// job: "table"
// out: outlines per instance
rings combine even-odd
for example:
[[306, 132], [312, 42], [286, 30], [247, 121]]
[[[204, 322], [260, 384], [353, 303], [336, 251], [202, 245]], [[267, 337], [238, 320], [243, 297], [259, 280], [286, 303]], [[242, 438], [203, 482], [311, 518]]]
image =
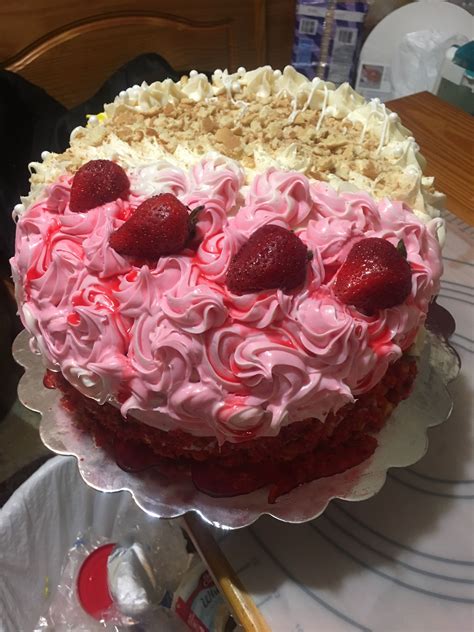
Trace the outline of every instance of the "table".
[[437, 188], [447, 193], [450, 212], [444, 212], [448, 233], [444, 254], [445, 271], [438, 301], [454, 315], [458, 326], [451, 342], [461, 356], [463, 368], [459, 377], [450, 387], [455, 403], [453, 415], [448, 422], [429, 431], [430, 447], [425, 457], [410, 468], [391, 470], [381, 492], [368, 501], [356, 503], [333, 502], [319, 519], [303, 525], [287, 525], [266, 517], [244, 530], [215, 534], [221, 547], [273, 632], [344, 632], [359, 630], [419, 632], [425, 630], [472, 632], [474, 619], [474, 468], [472, 437], [474, 378], [474, 324], [473, 313], [474, 223], [472, 197], [472, 140], [474, 136], [474, 119], [426, 92], [389, 103], [413, 132], [428, 162], [427, 173], [435, 175]]
[[427, 162], [426, 173], [435, 177], [436, 188], [447, 195], [447, 208], [470, 225], [474, 225], [474, 117], [428, 92], [422, 92], [388, 102], [387, 107], [399, 114], [404, 125], [411, 130]]

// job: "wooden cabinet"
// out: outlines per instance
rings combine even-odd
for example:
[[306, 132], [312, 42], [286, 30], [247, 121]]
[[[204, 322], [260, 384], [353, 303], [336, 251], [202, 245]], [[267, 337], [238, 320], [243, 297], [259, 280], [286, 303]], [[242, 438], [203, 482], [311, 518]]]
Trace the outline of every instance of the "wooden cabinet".
[[162, 0], [95, 0], [91, 2], [75, 0], [4, 0], [0, 5], [0, 64], [41, 86], [67, 106], [75, 105], [93, 94], [107, 76], [125, 62], [142, 53], [156, 52], [166, 58], [174, 68], [211, 70], [219, 67], [234, 70], [241, 65], [250, 68], [269, 63], [279, 68], [290, 62], [295, 0], [207, 0], [198, 2]]

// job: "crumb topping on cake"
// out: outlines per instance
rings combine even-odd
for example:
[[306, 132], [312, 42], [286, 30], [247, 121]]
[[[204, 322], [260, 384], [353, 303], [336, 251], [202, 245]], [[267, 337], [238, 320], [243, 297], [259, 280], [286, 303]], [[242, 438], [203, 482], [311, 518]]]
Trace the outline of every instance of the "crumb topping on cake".
[[97, 158], [114, 159], [128, 167], [158, 158], [166, 158], [179, 165], [190, 166], [211, 150], [240, 162], [249, 182], [263, 169], [271, 167], [302, 172], [312, 179], [326, 181], [340, 191], [366, 190], [377, 199], [387, 197], [404, 201], [424, 221], [439, 215], [438, 209], [444, 198], [435, 191], [432, 178], [422, 176], [424, 161], [410, 132], [400, 124], [399, 118], [376, 99], [368, 103], [347, 84], [335, 88], [333, 84], [316, 79], [312, 82], [289, 66], [282, 72], [263, 67], [247, 73], [243, 68], [232, 74], [217, 70], [210, 81], [205, 75], [193, 72], [176, 83], [169, 80], [136, 86], [122, 92], [113, 103], [106, 105], [104, 113], [90, 117], [86, 127], [73, 130], [70, 147], [62, 156], [45, 152], [42, 163], [32, 163], [32, 192], [23, 202], [26, 207], [36, 199], [44, 186], [66, 171], [73, 173], [86, 161]]

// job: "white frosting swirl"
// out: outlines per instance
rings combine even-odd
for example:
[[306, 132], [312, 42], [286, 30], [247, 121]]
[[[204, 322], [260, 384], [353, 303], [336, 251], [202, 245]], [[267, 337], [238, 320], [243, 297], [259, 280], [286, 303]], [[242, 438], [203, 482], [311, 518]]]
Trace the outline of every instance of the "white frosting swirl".
[[[313, 109], [319, 113], [315, 131], [319, 131], [323, 122], [328, 117], [361, 125], [360, 143], [372, 134], [378, 141], [374, 159], [382, 157], [398, 169], [395, 195], [407, 202], [422, 220], [440, 216], [438, 208], [444, 204], [444, 196], [434, 191], [431, 183], [423, 177], [424, 160], [410, 132], [401, 123], [398, 117], [376, 98], [367, 102], [346, 83], [338, 87], [316, 78], [311, 81], [288, 65], [281, 73], [266, 66], [249, 71], [241, 68], [235, 73], [216, 69], [210, 82], [205, 75], [195, 72], [175, 83], [171, 80], [138, 85], [121, 92], [112, 103], [105, 105], [105, 113], [90, 117], [85, 142], [81, 141], [84, 129], [78, 127], [70, 137], [75, 152], [83, 161], [99, 158], [118, 160], [122, 165], [132, 168], [138, 163], [154, 162], [160, 157], [174, 165], [188, 166], [195, 163], [202, 152], [202, 137], [177, 148], [171, 155], [153, 135], [142, 138], [139, 144], [125, 142], [112, 133], [105, 138], [100, 135], [103, 121], [131, 110], [145, 114], [152, 114], [166, 106], [174, 106], [183, 99], [190, 99], [196, 102], [210, 103], [222, 95], [244, 112], [249, 100], [276, 98], [284, 94], [290, 98], [293, 108], [289, 121], [291, 125], [296, 122], [298, 113]], [[278, 169], [311, 172], [312, 158], [296, 141], [274, 152], [269, 150], [265, 144], [256, 142], [253, 152], [258, 169], [244, 168], [246, 180], [251, 180], [257, 172], [272, 166]], [[36, 176], [30, 193], [16, 209], [14, 214], [21, 214], [42, 192], [42, 187], [37, 181], [50, 182], [61, 176], [68, 161], [50, 152], [43, 152], [42, 162], [32, 163], [29, 168]], [[329, 171], [327, 176], [332, 186], [345, 188], [348, 184], [379, 196], [378, 182], [363, 175], [364, 169], [355, 160], [341, 165], [336, 174]], [[165, 175], [163, 185], [169, 175], [169, 187], [180, 186], [185, 183], [174, 183], [171, 173]], [[145, 165], [144, 181], [152, 181], [153, 177]], [[150, 195], [150, 188], [143, 188], [137, 178], [138, 187], [144, 195]], [[444, 240], [444, 230], [439, 228], [439, 239]]]

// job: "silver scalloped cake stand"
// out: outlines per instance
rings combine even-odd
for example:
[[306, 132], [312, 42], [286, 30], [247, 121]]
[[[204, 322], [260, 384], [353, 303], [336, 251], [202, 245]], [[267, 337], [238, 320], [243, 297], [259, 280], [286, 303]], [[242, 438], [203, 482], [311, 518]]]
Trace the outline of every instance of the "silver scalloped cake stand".
[[349, 501], [358, 501], [371, 497], [383, 486], [388, 468], [408, 466], [416, 462], [426, 453], [428, 445], [427, 428], [443, 423], [450, 415], [453, 403], [446, 385], [459, 373], [460, 362], [457, 354], [442, 337], [428, 334], [420, 360], [419, 372], [412, 395], [398, 406], [378, 436], [378, 447], [372, 457], [358, 466], [340, 474], [307, 483], [282, 496], [273, 504], [267, 503], [267, 492], [265, 488], [249, 494], [227, 498], [214, 498], [197, 490], [189, 477], [169, 479], [152, 468], [140, 473], [129, 473], [121, 469], [105, 450], [97, 446], [90, 435], [76, 427], [69, 412], [62, 407], [60, 390], [44, 388], [44, 367], [41, 357], [32, 353], [29, 346], [29, 334], [23, 330], [17, 337], [13, 346], [14, 358], [26, 369], [18, 388], [19, 398], [26, 407], [41, 414], [40, 435], [46, 446], [59, 455], [75, 455], [82, 478], [87, 484], [100, 491], [109, 492], [128, 490], [142, 509], [152, 515], [164, 518], [178, 517], [188, 512], [195, 512], [214, 526], [225, 528], [238, 528], [250, 525], [265, 513], [285, 522], [299, 523], [314, 519], [321, 514], [332, 499], [337, 498]]

